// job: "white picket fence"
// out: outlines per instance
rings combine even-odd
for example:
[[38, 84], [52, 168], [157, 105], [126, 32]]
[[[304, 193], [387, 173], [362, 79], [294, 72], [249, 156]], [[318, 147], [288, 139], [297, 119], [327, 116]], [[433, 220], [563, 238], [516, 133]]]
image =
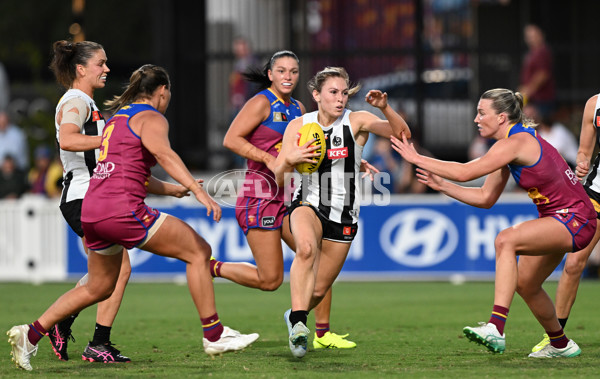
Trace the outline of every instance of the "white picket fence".
[[67, 227], [59, 209], [58, 199], [48, 199], [44, 197], [33, 195], [28, 195], [18, 200], [0, 200], [0, 281], [22, 281], [33, 282], [60, 281], [67, 279]]

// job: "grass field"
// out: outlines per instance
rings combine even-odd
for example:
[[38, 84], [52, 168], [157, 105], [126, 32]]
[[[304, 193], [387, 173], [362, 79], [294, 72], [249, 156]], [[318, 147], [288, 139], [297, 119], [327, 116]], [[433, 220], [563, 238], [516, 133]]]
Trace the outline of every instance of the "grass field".
[[[83, 362], [79, 356], [93, 333], [95, 307], [83, 311], [72, 328], [76, 341], [69, 344], [70, 362], [56, 360], [47, 339], [41, 340], [38, 355], [31, 360], [35, 370], [30, 373], [16, 369], [10, 359], [10, 348], [5, 335], [0, 346], [0, 377], [34, 376], [52, 378], [75, 377], [138, 377], [161, 378], [201, 377], [228, 378], [307, 378], [330, 377], [361, 378], [390, 377], [433, 378], [537, 377], [552, 378], [598, 377], [598, 364], [600, 356], [600, 320], [598, 313], [599, 281], [583, 281], [566, 331], [583, 349], [580, 357], [570, 359], [534, 360], [526, 357], [531, 347], [539, 341], [543, 331], [518, 295], [511, 309], [506, 329], [507, 351], [502, 355], [494, 355], [462, 337], [462, 327], [488, 320], [493, 298], [493, 283], [466, 283], [462, 285], [424, 282], [339, 282], [334, 287], [332, 330], [349, 334], [359, 347], [352, 350], [312, 350], [301, 360], [293, 358], [287, 347], [287, 331], [281, 316], [289, 306], [289, 287], [286, 283], [275, 293], [265, 293], [228, 283], [215, 283], [219, 313], [223, 323], [243, 332], [258, 332], [262, 336], [251, 348], [212, 359], [202, 351], [202, 330], [186, 286], [173, 284], [130, 283], [122, 307], [113, 329], [112, 338], [122, 352], [134, 361], [128, 364], [108, 365]], [[0, 285], [0, 330], [4, 333], [13, 325], [34, 321], [55, 298], [70, 288], [72, 284], [46, 284], [38, 286], [4, 283]], [[556, 283], [550, 283], [546, 287], [553, 297]], [[314, 319], [309, 315], [309, 328], [314, 331]]]

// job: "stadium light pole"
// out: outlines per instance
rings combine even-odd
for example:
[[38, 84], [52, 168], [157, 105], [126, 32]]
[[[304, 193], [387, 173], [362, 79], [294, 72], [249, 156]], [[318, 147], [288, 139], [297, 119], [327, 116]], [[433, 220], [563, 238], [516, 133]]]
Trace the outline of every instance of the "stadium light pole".
[[85, 34], [83, 30], [83, 18], [85, 6], [85, 0], [72, 0], [72, 4], [73, 22], [69, 28], [69, 32], [73, 37], [73, 41], [76, 42], [85, 41]]

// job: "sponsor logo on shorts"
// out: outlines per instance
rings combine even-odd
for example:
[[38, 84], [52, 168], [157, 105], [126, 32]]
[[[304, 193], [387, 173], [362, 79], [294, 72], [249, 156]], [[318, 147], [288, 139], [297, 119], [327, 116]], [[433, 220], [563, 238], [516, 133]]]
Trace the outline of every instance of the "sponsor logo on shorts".
[[274, 226], [275, 222], [275, 217], [273, 216], [269, 216], [265, 217], [262, 217], [261, 219], [261, 223], [262, 227], [270, 227]]

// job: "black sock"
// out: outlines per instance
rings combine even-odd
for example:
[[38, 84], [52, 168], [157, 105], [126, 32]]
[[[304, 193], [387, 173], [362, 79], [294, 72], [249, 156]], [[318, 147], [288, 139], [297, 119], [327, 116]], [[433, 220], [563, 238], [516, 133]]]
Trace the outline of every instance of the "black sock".
[[111, 327], [103, 326], [97, 323], [96, 323], [94, 336], [91, 345], [93, 345], [106, 344], [110, 342], [110, 339]]
[[562, 328], [564, 329], [566, 325], [568, 318], [558, 318], [558, 320]]
[[70, 330], [73, 323], [77, 317], [78, 315], [78, 313], [74, 315], [72, 315], [68, 317], [62, 321], [58, 323], [59, 329], [59, 330], [63, 331]]
[[307, 322], [307, 318], [309, 311], [305, 311], [302, 310], [298, 311], [292, 311], [290, 315], [289, 319], [293, 327], [297, 322], [303, 322], [305, 326]]

